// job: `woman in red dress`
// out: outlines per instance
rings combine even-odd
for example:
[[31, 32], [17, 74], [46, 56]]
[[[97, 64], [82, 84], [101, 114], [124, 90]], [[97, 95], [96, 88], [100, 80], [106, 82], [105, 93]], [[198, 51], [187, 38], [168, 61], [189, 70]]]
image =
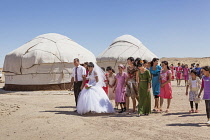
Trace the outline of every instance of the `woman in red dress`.
[[174, 81], [175, 75], [174, 70], [174, 68], [173, 64], [171, 64], [170, 69], [172, 73], [172, 78], [171, 76], [172, 79], [170, 80]]
[[180, 86], [182, 78], [182, 76], [183, 68], [182, 68], [180, 63], [178, 63], [178, 66], [176, 68], [176, 76], [177, 82], [177, 86]]
[[[88, 67], [88, 62], [85, 62], [83, 65], [83, 66], [86, 70], [86, 77], [87, 77], [89, 72]], [[86, 80], [85, 83], [86, 84], [90, 81], [88, 80]]]
[[[104, 87], [102, 87], [108, 96], [108, 79], [107, 81], [108, 77], [108, 73], [105, 73], [105, 81], [103, 82], [107, 85]], [[105, 68], [103, 67], [100, 68], [105, 72]]]

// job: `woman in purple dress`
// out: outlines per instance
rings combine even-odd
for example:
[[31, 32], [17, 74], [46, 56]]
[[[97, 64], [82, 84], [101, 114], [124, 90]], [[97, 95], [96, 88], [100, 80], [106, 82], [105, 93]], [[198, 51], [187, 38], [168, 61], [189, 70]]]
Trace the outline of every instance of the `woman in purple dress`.
[[200, 98], [202, 91], [204, 90], [203, 100], [205, 100], [206, 108], [207, 120], [208, 118], [207, 123], [209, 126], [210, 124], [210, 67], [208, 66], [206, 66], [202, 68], [204, 75], [202, 79], [202, 86], [200, 90], [200, 92], [198, 96]]
[[118, 104], [120, 104], [121, 110], [119, 113], [122, 113], [126, 111], [125, 99], [126, 83], [127, 75], [124, 71], [123, 73], [124, 67], [121, 63], [118, 67], [119, 73], [117, 73], [116, 78], [116, 85], [114, 91], [115, 93], [116, 91], [115, 102]]

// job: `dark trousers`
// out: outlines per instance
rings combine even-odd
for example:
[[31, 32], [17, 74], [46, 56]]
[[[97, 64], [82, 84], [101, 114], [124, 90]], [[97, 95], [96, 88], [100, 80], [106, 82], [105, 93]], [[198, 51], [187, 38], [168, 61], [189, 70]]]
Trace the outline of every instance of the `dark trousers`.
[[[193, 106], [193, 101], [190, 101], [190, 102], [191, 109], [195, 108]], [[196, 111], [198, 108], [198, 103], [195, 103]]]
[[206, 108], [207, 118], [210, 119], [210, 100], [205, 100]]
[[82, 81], [77, 81], [79, 82], [74, 82], [74, 92], [76, 105], [77, 106], [78, 97], [80, 92], [81, 92], [81, 88], [80, 90], [82, 83]]

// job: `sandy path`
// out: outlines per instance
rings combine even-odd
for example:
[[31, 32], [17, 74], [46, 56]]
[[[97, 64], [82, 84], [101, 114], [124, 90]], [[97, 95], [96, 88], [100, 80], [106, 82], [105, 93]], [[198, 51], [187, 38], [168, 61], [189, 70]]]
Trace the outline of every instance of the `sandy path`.
[[199, 104], [200, 113], [196, 114], [188, 114], [189, 106], [188, 98], [184, 95], [185, 87], [179, 87], [173, 86], [173, 101], [172, 101], [170, 113], [154, 114], [147, 116], [136, 117], [136, 114], [130, 115], [114, 113], [116, 114], [86, 115], [82, 116], [72, 111], [75, 109], [74, 96], [68, 94], [68, 91], [48, 91], [26, 92], [7, 92], [0, 90], [0, 140], [12, 140], [16, 139], [21, 140], [33, 140], [40, 139], [44, 140], [48, 139], [53, 140], [64, 139], [71, 140], [82, 139], [88, 140], [103, 139], [101, 140], [128, 139], [132, 140], [139, 139], [165, 139], [169, 140], [180, 139], [200, 139], [204, 140], [210, 139], [210, 127], [205, 125], [206, 119], [204, 101]]

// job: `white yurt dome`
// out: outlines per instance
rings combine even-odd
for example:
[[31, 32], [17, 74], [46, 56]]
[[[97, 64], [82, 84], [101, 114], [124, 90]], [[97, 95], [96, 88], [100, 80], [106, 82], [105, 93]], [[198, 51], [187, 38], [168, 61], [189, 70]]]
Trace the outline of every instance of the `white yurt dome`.
[[[87, 62], [96, 62], [96, 59], [93, 53], [86, 49], [69, 38], [65, 36], [59, 34], [53, 33], [47, 33], [49, 34], [44, 34], [36, 37], [30, 41], [6, 55], [4, 63], [3, 71], [5, 72], [5, 90], [7, 87], [11, 87], [15, 85], [29, 85], [32, 87], [35, 85], [56, 85], [60, 84], [69, 83], [71, 78], [71, 71], [74, 66], [73, 61], [74, 58], [79, 58], [80, 63]], [[7, 89], [10, 90], [10, 88]], [[20, 89], [23, 90], [25, 89]]]
[[126, 65], [128, 56], [129, 57], [133, 57], [136, 58], [138, 57], [142, 59], [143, 60], [151, 61], [154, 57], [158, 57], [147, 48], [143, 45], [141, 41], [134, 37], [130, 35], [122, 35], [114, 40], [110, 46], [105, 50], [97, 57], [97, 64], [104, 67], [111, 66], [115, 69], [117, 69], [118, 64], [122, 63], [122, 64]]

